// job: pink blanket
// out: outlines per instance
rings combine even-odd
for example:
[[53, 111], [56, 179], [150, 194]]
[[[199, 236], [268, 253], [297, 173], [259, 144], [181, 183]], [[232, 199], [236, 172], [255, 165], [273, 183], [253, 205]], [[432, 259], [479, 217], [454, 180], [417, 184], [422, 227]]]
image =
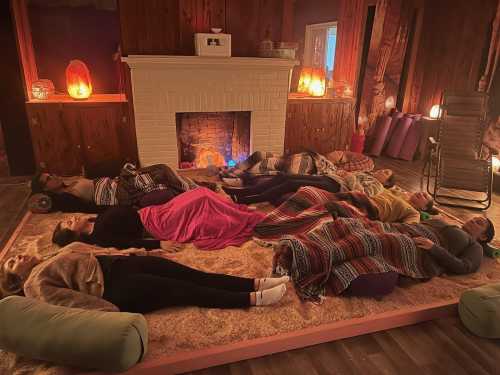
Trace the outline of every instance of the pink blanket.
[[181, 242], [193, 242], [199, 249], [220, 249], [230, 245], [239, 246], [245, 242], [251, 235], [255, 226], [264, 219], [265, 214], [257, 211], [252, 211], [246, 206], [233, 203], [221, 196], [208, 189], [201, 187], [181, 194], [165, 204], [142, 208], [139, 212], [142, 222], [147, 231], [157, 239]]

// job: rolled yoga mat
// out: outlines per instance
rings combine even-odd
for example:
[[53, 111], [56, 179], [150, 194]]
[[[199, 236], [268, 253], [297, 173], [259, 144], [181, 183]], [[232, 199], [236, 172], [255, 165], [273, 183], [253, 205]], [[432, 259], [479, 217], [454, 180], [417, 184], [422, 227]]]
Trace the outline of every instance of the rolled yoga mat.
[[397, 112], [390, 116], [386, 116], [378, 123], [375, 125], [379, 125], [374, 129], [373, 136], [372, 134], [373, 140], [371, 146], [367, 153], [367, 154], [375, 156], [380, 156], [386, 142], [387, 136], [390, 130], [403, 114], [401, 112]]
[[385, 154], [389, 156], [394, 158], [398, 158], [402, 148], [405, 141], [406, 136], [414, 120], [412, 117], [406, 115], [400, 119], [396, 125], [392, 134], [389, 139], [389, 142], [386, 148]]
[[421, 116], [419, 115], [414, 115], [414, 120], [410, 126], [407, 133], [399, 154], [398, 158], [409, 161], [413, 160], [416, 151], [420, 142], [421, 126], [420, 120]]

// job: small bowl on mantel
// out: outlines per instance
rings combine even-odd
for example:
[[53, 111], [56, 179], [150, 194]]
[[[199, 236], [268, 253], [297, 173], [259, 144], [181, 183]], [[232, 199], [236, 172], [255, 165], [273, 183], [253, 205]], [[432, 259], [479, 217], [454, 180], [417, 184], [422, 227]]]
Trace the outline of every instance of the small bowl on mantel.
[[218, 34], [219, 33], [222, 31], [222, 28], [211, 28], [212, 33]]

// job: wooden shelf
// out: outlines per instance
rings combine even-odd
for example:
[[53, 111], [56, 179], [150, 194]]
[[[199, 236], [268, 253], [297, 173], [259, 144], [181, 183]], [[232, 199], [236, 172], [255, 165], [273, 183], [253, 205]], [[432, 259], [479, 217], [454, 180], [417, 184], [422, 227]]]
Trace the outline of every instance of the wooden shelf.
[[89, 99], [81, 100], [76, 100], [72, 98], [67, 95], [55, 95], [46, 100], [35, 99], [31, 99], [25, 102], [31, 104], [37, 103], [35, 104], [59, 103], [78, 104], [78, 105], [88, 103], [126, 103], [127, 101], [125, 94], [93, 94]]
[[351, 97], [342, 98], [344, 97], [325, 98], [327, 97], [316, 97], [304, 96], [306, 97], [297, 96], [292, 93], [288, 97], [288, 104], [294, 104], [317, 103], [323, 103], [321, 104], [330, 103], [352, 103], [355, 99]]

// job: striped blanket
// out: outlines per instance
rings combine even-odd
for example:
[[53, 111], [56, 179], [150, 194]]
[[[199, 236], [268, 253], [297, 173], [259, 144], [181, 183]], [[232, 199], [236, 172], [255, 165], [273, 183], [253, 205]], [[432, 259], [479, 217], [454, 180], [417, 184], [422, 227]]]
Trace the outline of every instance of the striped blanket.
[[[377, 215], [369, 201], [366, 199], [366, 195], [357, 192], [343, 193], [331, 193], [321, 189], [308, 186], [301, 188], [281, 205], [269, 213], [264, 220], [254, 228], [255, 235], [260, 238], [271, 240], [279, 239], [281, 236], [286, 235], [304, 233], [315, 227], [323, 221], [329, 221], [335, 213], [343, 217], [368, 217], [374, 219]], [[347, 201], [343, 201], [346, 197], [350, 197]]]
[[[285, 156], [269, 152], [264, 152], [256, 151], [250, 155], [247, 159], [239, 163], [236, 167], [223, 169], [219, 174], [221, 178], [236, 178], [244, 175], [251, 176], [274, 175], [281, 173], [305, 175], [314, 174], [324, 174], [319, 172], [319, 168], [327, 168], [318, 162], [323, 159], [327, 159], [319, 155], [316, 157], [314, 153], [310, 153], [306, 152]], [[334, 164], [325, 161], [329, 163], [333, 171], [335, 170]]]
[[324, 294], [327, 284], [336, 295], [342, 293], [354, 279], [363, 274], [393, 271], [412, 278], [428, 278], [441, 274], [441, 269], [421, 250], [417, 248], [411, 237], [419, 236], [426, 237], [439, 244], [439, 239], [422, 224], [390, 224], [364, 219], [340, 218], [336, 220], [325, 220], [311, 230], [304, 234], [284, 236], [275, 247], [275, 268], [289, 272], [299, 295], [305, 299], [315, 299]]
[[170, 189], [177, 194], [193, 189], [199, 186], [187, 177], [182, 177], [175, 171], [168, 166], [163, 164], [157, 164], [142, 168], [138, 168], [132, 164], [126, 163], [122, 169], [119, 177], [112, 179], [99, 179], [95, 185], [95, 198], [96, 204], [105, 205], [109, 205], [108, 200], [113, 199], [121, 205], [136, 205], [140, 198], [146, 194], [154, 191]]

